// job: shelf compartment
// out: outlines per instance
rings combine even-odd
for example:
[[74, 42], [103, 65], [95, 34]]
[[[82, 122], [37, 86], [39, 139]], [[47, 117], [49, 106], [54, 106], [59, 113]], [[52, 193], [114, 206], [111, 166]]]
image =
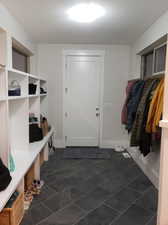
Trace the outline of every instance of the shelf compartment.
[[37, 98], [29, 98], [29, 113], [33, 113], [35, 116], [36, 117], [38, 118], [38, 123], [40, 123], [40, 98], [39, 97]]
[[22, 97], [28, 96], [28, 76], [26, 75], [22, 75], [25, 73], [21, 72], [14, 72], [9, 70], [8, 73], [8, 86], [10, 86], [11, 82], [15, 80], [17, 81], [21, 88], [21, 95], [19, 96], [9, 96], [9, 98]]
[[5, 99], [7, 95], [7, 75], [6, 70], [0, 70], [0, 99]]
[[40, 115], [41, 113], [44, 117], [48, 118], [48, 102], [47, 95], [43, 96], [41, 96], [40, 99]]
[[33, 84], [36, 85], [36, 90], [34, 94], [29, 94], [29, 96], [39, 96], [40, 93], [39, 88], [40, 90], [39, 86], [40, 88], [40, 84], [39, 80], [33, 77], [29, 77], [29, 84]]
[[29, 143], [28, 136], [29, 138], [28, 127], [28, 99], [16, 99], [18, 100], [9, 101], [9, 124], [10, 138], [11, 148], [11, 152], [14, 150], [24, 151], [28, 149]]

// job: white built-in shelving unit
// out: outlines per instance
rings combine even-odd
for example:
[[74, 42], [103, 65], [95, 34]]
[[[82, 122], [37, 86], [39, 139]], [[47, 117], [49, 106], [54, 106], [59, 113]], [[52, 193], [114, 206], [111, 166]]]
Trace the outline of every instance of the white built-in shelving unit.
[[[40, 164], [39, 159], [41, 151], [44, 151], [45, 159], [46, 161], [48, 157], [48, 146], [47, 142], [53, 133], [53, 129], [49, 132], [47, 136], [41, 141], [30, 144], [29, 141], [29, 113], [34, 113], [36, 117], [40, 120], [40, 114], [47, 116], [47, 94], [40, 94], [40, 87], [44, 87], [47, 88], [47, 81], [41, 77], [33, 75], [28, 73], [22, 72], [12, 68], [8, 68], [8, 66], [13, 64], [8, 62], [8, 58], [13, 58], [7, 56], [11, 50], [8, 45], [7, 38], [7, 34], [5, 30], [0, 29], [0, 95], [0, 123], [1, 127], [0, 132], [0, 156], [3, 161], [5, 165], [9, 167], [9, 158], [10, 152], [14, 159], [16, 169], [12, 173], [11, 171], [12, 180], [8, 188], [4, 191], [0, 192], [0, 212], [16, 189], [24, 191], [24, 177], [27, 172], [34, 162], [36, 164], [35, 168], [36, 168], [35, 174], [36, 178], [39, 178], [40, 170]], [[8, 96], [8, 88], [13, 80], [17, 80], [21, 88], [21, 96]], [[37, 89], [35, 95], [29, 95], [29, 83], [33, 83], [37, 85]]]

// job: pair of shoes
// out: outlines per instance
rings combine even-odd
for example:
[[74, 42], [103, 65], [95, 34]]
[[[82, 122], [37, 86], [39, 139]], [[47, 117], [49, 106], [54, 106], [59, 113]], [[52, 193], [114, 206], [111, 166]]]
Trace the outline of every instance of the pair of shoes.
[[33, 183], [34, 187], [38, 189], [39, 190], [41, 190], [44, 184], [44, 181], [40, 180], [34, 180]]

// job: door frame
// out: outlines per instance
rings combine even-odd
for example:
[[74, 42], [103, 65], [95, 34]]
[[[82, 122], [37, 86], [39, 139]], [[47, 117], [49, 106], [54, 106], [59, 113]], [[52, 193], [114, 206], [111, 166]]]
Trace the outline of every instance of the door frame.
[[99, 98], [100, 106], [100, 113], [99, 132], [99, 136], [98, 147], [100, 147], [102, 142], [103, 132], [103, 107], [104, 89], [104, 64], [105, 50], [74, 50], [70, 49], [72, 50], [63, 50], [63, 112], [62, 116], [63, 130], [63, 144], [65, 148], [66, 146], [66, 134], [65, 123], [66, 105], [66, 89], [65, 91], [66, 86], [66, 82], [67, 64], [67, 60], [68, 56], [85, 56], [100, 57], [102, 66], [101, 65], [100, 82]]

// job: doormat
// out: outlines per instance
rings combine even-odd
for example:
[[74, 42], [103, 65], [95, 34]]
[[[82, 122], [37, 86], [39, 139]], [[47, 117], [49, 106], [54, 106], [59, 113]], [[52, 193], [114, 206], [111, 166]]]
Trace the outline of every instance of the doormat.
[[110, 159], [112, 158], [112, 154], [110, 153], [114, 152], [114, 149], [107, 149], [91, 148], [67, 148], [64, 150], [63, 157], [65, 159]]

